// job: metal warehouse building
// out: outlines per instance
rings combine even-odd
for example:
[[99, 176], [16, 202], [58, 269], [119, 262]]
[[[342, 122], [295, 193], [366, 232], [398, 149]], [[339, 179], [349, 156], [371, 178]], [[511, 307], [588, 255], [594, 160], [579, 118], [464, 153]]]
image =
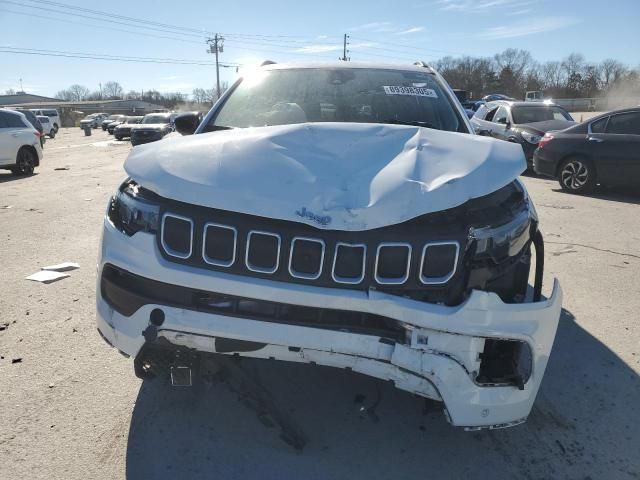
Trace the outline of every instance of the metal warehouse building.
[[53, 98], [29, 94], [18, 94], [14, 95], [0, 95], [0, 106], [9, 107], [17, 107], [27, 109], [57, 109], [61, 117], [62, 126], [68, 127], [75, 125], [80, 116], [92, 113], [103, 112], [114, 114], [137, 115], [144, 115], [148, 113], [166, 111], [167, 109], [162, 106], [139, 100], [111, 100], [89, 101], [66, 101]]

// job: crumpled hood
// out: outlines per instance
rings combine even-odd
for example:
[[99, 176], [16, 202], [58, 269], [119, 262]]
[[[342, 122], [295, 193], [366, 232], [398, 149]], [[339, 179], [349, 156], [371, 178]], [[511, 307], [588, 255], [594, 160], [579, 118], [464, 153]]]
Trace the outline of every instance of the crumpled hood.
[[536, 132], [542, 134], [552, 130], [562, 130], [570, 127], [578, 123], [574, 121], [564, 120], [547, 120], [545, 121], [536, 122], [521, 124], [518, 125], [518, 128]]
[[272, 218], [302, 222], [324, 229], [349, 230], [366, 230], [399, 223], [424, 214], [458, 206], [470, 199], [489, 194], [514, 180], [526, 167], [521, 145], [475, 135], [447, 132], [413, 126], [339, 123], [306, 123], [291, 125], [229, 130], [189, 136], [140, 146], [133, 149], [124, 165], [126, 172], [142, 186], [164, 197], [198, 205]]

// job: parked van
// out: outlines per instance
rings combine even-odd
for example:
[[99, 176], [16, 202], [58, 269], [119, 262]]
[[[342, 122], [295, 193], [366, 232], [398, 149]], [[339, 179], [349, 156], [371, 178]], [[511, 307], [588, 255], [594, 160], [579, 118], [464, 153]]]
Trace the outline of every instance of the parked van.
[[55, 133], [57, 133], [61, 125], [60, 117], [58, 111], [55, 109], [30, 109], [35, 114], [49, 117], [53, 126]]

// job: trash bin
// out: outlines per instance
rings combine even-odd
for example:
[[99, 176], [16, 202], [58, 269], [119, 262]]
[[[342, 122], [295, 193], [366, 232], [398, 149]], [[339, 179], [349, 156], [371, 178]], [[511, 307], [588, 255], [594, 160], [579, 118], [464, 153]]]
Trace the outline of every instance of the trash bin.
[[92, 134], [92, 130], [90, 125], [86, 124], [83, 128], [84, 130], [85, 136], [91, 136]]

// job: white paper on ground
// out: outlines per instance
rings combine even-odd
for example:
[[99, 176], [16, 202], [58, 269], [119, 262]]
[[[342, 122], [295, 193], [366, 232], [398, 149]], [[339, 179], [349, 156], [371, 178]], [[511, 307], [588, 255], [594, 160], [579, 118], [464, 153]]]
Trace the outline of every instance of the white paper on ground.
[[28, 280], [37, 281], [43, 283], [49, 283], [71, 276], [67, 274], [54, 271], [44, 270], [35, 273], [25, 278]]
[[80, 264], [73, 262], [64, 262], [59, 264], [42, 267], [41, 266], [41, 270], [54, 271], [61, 272], [68, 271], [80, 268]]
[[411, 126], [349, 123], [305, 123], [301, 124], [227, 130], [176, 138], [166, 142], [155, 142], [134, 148], [125, 163], [125, 170], [136, 182], [162, 196], [188, 203], [265, 217], [307, 223], [318, 228], [354, 231], [366, 230], [399, 223], [421, 215], [458, 206], [471, 199], [489, 194], [511, 182], [525, 169], [526, 165], [521, 145], [474, 135], [441, 131]]

